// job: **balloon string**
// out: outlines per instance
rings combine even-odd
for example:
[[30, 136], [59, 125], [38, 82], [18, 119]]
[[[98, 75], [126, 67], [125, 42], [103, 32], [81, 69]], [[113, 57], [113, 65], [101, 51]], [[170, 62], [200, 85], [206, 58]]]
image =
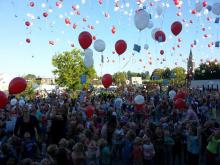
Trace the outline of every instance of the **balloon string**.
[[141, 41], [141, 31], [139, 31], [139, 34], [137, 44], [140, 45]]
[[128, 64], [131, 60], [132, 59], [132, 55], [131, 55], [128, 61], [129, 62], [125, 62], [127, 63], [120, 69], [124, 69]]
[[120, 66], [121, 66], [120, 63], [121, 63], [120, 60], [120, 56], [118, 56], [119, 58], [119, 73], [121, 69]]

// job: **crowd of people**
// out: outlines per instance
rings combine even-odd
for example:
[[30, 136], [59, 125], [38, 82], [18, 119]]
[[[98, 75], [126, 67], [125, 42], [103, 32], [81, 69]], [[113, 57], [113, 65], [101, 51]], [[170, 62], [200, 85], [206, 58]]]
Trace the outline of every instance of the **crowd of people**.
[[[17, 164], [22, 165], [200, 165], [215, 165], [220, 164], [220, 127], [217, 114], [220, 109], [220, 97], [218, 91], [211, 91], [192, 89], [171, 89], [177, 92], [181, 90], [186, 93], [185, 100], [186, 105], [184, 109], [177, 109], [174, 105], [174, 101], [169, 95], [170, 89], [163, 93], [157, 89], [150, 92], [142, 89], [135, 89], [131, 91], [127, 91], [110, 93], [106, 95], [96, 94], [85, 95], [79, 99], [71, 99], [68, 94], [57, 95], [51, 92], [46, 98], [37, 97], [33, 100], [28, 100], [17, 98], [10, 96], [10, 102], [5, 108], [0, 110], [0, 165], [13, 165]], [[144, 104], [140, 110], [135, 104], [134, 99], [137, 94], [144, 96], [145, 100]], [[94, 107], [94, 111], [88, 114], [87, 110], [87, 106]], [[122, 100], [119, 104], [114, 101], [118, 98]]]

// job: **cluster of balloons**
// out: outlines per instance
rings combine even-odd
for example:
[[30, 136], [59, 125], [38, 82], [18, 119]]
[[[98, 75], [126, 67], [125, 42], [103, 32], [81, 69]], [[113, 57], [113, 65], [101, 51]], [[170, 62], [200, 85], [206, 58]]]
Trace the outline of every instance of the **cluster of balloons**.
[[[18, 94], [22, 92], [26, 89], [27, 85], [27, 83], [25, 79], [20, 77], [15, 77], [17, 78], [12, 79], [9, 84], [8, 88], [9, 94]], [[0, 109], [5, 107], [7, 105], [8, 101], [8, 99], [5, 93], [1, 91], [0, 92]]]

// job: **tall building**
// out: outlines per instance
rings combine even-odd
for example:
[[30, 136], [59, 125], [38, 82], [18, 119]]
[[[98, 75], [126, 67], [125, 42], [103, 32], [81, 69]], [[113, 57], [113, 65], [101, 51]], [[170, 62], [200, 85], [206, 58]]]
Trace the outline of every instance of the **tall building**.
[[187, 63], [187, 75], [188, 85], [190, 85], [190, 83], [193, 78], [194, 71], [195, 63], [193, 59], [193, 56], [191, 48], [190, 51], [189, 57]]

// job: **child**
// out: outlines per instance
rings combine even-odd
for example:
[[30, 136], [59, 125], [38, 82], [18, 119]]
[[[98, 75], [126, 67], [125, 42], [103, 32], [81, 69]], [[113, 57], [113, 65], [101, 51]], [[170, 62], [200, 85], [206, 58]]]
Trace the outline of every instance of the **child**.
[[167, 165], [172, 164], [172, 151], [174, 143], [174, 141], [170, 134], [169, 130], [165, 130], [164, 133], [164, 138], [165, 154], [165, 164]]
[[199, 165], [199, 138], [197, 134], [197, 128], [193, 126], [191, 126], [189, 131], [189, 135], [187, 137], [187, 143], [188, 159], [188, 164], [191, 165]]
[[213, 134], [208, 138], [208, 144], [206, 148], [207, 149], [207, 153], [206, 157], [207, 165], [215, 164], [215, 160], [217, 157], [220, 151], [219, 150], [220, 146], [219, 148], [220, 144], [220, 130], [213, 130]]
[[144, 165], [153, 165], [154, 162], [153, 161], [155, 154], [155, 152], [153, 144], [151, 142], [149, 137], [145, 135], [143, 138], [143, 144], [144, 142], [143, 147], [143, 151], [144, 161]]
[[73, 163], [77, 165], [84, 165], [85, 161], [85, 156], [83, 151], [84, 149], [84, 147], [82, 143], [76, 143], [74, 147], [73, 146], [73, 151], [71, 156], [72, 158]]
[[87, 161], [87, 165], [96, 165], [97, 156], [96, 158], [97, 154], [97, 148], [96, 143], [93, 139], [92, 141], [90, 141], [88, 148], [85, 154], [86, 154]]
[[100, 139], [98, 142], [100, 150], [100, 161], [101, 165], [109, 165], [111, 164], [110, 149], [108, 145], [107, 146], [107, 141], [103, 139]]
[[31, 138], [30, 134], [29, 132], [25, 132], [23, 141], [22, 142], [22, 150], [21, 155], [22, 159], [29, 158], [34, 159], [37, 152], [37, 146], [36, 142], [32, 139]]
[[143, 163], [143, 152], [142, 139], [140, 137], [136, 137], [134, 141], [133, 150], [133, 157], [134, 165], [142, 165]]

